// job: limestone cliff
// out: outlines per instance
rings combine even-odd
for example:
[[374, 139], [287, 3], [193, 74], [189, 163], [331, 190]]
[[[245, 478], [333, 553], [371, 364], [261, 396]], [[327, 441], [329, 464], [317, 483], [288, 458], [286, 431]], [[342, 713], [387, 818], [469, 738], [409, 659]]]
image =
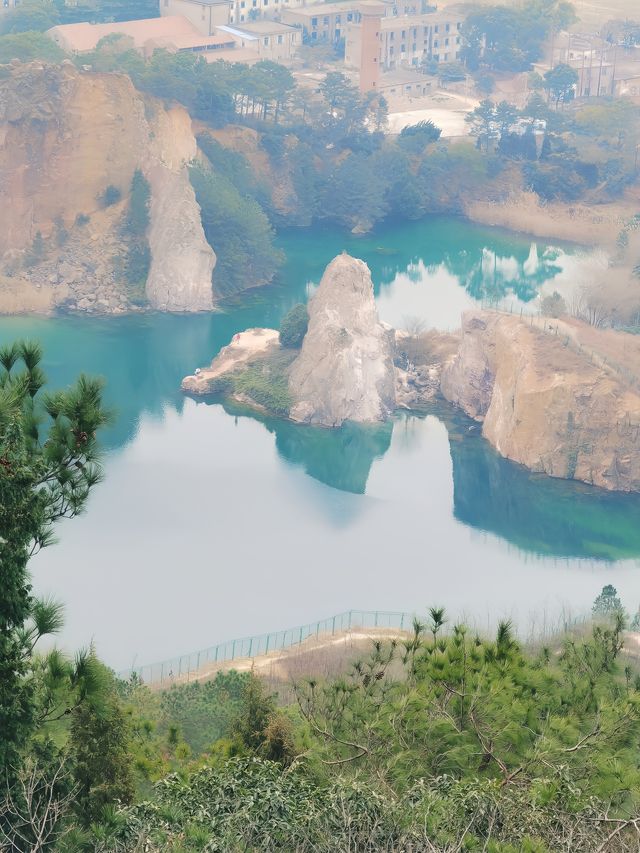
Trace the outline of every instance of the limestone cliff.
[[395, 407], [395, 377], [393, 361], [393, 332], [379, 323], [370, 271], [364, 262], [343, 253], [332, 261], [325, 271], [318, 289], [309, 304], [309, 325], [300, 354], [293, 364], [289, 376], [289, 390], [292, 400], [290, 417], [297, 421], [328, 426], [340, 426], [344, 421], [369, 422], [384, 420]]
[[[161, 103], [139, 93], [125, 75], [80, 72], [68, 61], [57, 67], [36, 62], [6, 66], [0, 81], [0, 239], [1, 274], [0, 289], [13, 295], [10, 305], [0, 292], [0, 307], [20, 309], [20, 292], [25, 291], [24, 311], [36, 304], [51, 307], [62, 304], [73, 309], [107, 312], [127, 310], [130, 306], [122, 274], [125, 251], [122, 230], [127, 195], [135, 168], [140, 168], [151, 183], [151, 220], [148, 237], [152, 256], [147, 295], [151, 306], [164, 310], [189, 311], [212, 308], [211, 275], [216, 258], [205, 240], [198, 209], [184, 162], [194, 156], [196, 145], [189, 118], [182, 108], [165, 109]], [[110, 184], [119, 189], [125, 200], [104, 210], [98, 200]], [[32, 259], [27, 265], [24, 258], [31, 252]]]
[[640, 389], [640, 341], [634, 336], [619, 332], [598, 330], [576, 321], [552, 321], [473, 311], [464, 317], [462, 341], [457, 356], [442, 370], [441, 393], [481, 423], [483, 436], [504, 456], [531, 469], [556, 477], [579, 480], [611, 490], [640, 491]]

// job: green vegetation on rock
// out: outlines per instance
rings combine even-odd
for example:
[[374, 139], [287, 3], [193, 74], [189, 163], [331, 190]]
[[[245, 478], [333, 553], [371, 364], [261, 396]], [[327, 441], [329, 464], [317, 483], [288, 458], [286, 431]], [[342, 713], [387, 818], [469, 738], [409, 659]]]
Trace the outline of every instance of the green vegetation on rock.
[[190, 169], [191, 180], [202, 212], [202, 222], [206, 238], [216, 253], [217, 260], [214, 272], [217, 292], [223, 295], [230, 295], [240, 290], [261, 285], [270, 281], [284, 259], [282, 253], [274, 245], [274, 232], [267, 217], [255, 200], [241, 195], [229, 179], [196, 163]]
[[281, 321], [279, 339], [282, 346], [288, 348], [297, 349], [301, 347], [303, 341], [307, 331], [309, 319], [308, 311], [306, 305], [298, 303], [287, 312]]

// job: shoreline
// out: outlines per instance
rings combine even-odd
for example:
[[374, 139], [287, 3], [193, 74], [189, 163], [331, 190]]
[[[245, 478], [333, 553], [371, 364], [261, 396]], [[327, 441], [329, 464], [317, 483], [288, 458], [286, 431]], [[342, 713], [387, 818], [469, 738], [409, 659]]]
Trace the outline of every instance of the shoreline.
[[[437, 216], [456, 216], [471, 224], [503, 230], [509, 234], [573, 244], [591, 250], [611, 251], [622, 228], [638, 209], [630, 202], [595, 205], [560, 203], [543, 204], [534, 193], [519, 192], [502, 202], [476, 200], [466, 201], [463, 211], [456, 213], [429, 214], [421, 219]], [[0, 281], [0, 317], [25, 316], [54, 318], [58, 316], [118, 317], [157, 312], [150, 308], [136, 307], [115, 312], [79, 311], [65, 312], [59, 310], [53, 299], [53, 292], [29, 283], [27, 279], [21, 277], [13, 280], [3, 277]], [[260, 288], [252, 287], [233, 295], [241, 299]], [[221, 299], [210, 312], [194, 313], [218, 313], [224, 310]], [[303, 233], [313, 229], [312, 225], [296, 229]]]

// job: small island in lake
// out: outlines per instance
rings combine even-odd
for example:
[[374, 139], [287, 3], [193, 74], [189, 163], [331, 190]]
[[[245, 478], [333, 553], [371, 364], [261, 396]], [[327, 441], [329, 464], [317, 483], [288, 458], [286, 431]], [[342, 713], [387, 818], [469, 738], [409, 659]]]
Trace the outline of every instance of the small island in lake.
[[482, 434], [502, 455], [531, 469], [556, 477], [580, 480], [609, 490], [640, 491], [640, 455], [637, 451], [640, 431], [640, 338], [623, 332], [596, 328], [573, 318], [553, 319], [476, 310], [464, 315], [460, 333], [396, 331], [378, 319], [370, 271], [364, 262], [343, 253], [330, 262], [306, 312], [297, 306], [297, 333], [286, 335], [271, 329], [251, 329], [239, 334], [215, 357], [211, 365], [183, 379], [182, 390], [195, 395], [224, 394], [268, 413], [302, 423], [335, 428], [346, 422], [367, 423], [386, 421], [398, 408], [421, 408], [440, 395], [482, 424]]

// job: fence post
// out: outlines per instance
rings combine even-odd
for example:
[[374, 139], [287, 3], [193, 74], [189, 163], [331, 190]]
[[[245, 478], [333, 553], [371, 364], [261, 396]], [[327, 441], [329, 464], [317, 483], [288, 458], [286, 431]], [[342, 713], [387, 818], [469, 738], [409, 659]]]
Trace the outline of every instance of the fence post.
[[336, 617], [334, 616], [332, 620], [332, 635], [335, 635], [335, 623]]
[[218, 658], [219, 650], [219, 646], [218, 644], [215, 648], [215, 657], [214, 662], [217, 662]]
[[353, 611], [351, 609], [349, 612], [349, 619], [348, 626], [350, 630], [352, 626], [352, 615]]
[[201, 652], [198, 652], [197, 656], [197, 660], [196, 669], [199, 670], [200, 668], [200, 660]]
[[249, 644], [248, 658], [249, 656], [251, 659], [252, 653], [253, 641], [253, 637], [251, 637]]
[[378, 627], [378, 611], [375, 612], [374, 626], [377, 627]]
[[161, 672], [160, 681], [161, 685], [163, 683], [164, 675], [164, 663], [162, 663], [161, 666]]
[[231, 660], [234, 660], [235, 658], [236, 640], [234, 640], [232, 644], [232, 653]]
[[302, 625], [299, 630], [299, 642], [301, 645], [302, 641], [302, 636], [303, 630]]

